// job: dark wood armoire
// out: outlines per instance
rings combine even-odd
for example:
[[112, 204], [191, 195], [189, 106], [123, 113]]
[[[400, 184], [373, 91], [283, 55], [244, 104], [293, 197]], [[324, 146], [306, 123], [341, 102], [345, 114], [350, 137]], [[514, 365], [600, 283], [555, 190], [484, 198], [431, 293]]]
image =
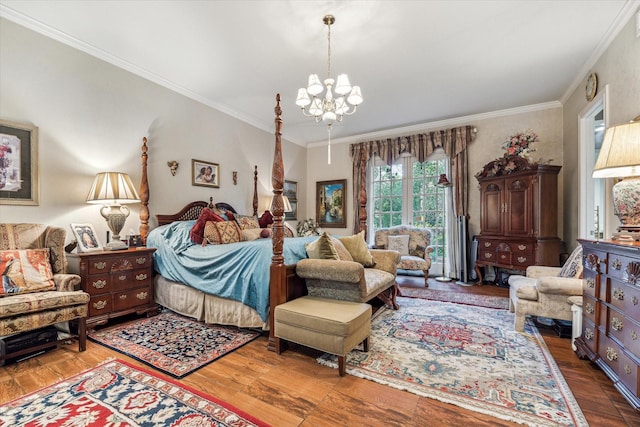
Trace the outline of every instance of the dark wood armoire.
[[480, 224], [481, 230], [477, 238], [478, 250], [475, 268], [479, 279], [478, 284], [482, 284], [482, 267], [504, 268], [510, 270], [525, 271], [529, 265], [558, 266], [560, 261], [561, 240], [557, 236], [558, 174], [562, 166], [542, 165], [529, 162], [526, 158], [515, 155], [506, 155], [487, 164], [476, 176], [479, 183], [481, 196]]

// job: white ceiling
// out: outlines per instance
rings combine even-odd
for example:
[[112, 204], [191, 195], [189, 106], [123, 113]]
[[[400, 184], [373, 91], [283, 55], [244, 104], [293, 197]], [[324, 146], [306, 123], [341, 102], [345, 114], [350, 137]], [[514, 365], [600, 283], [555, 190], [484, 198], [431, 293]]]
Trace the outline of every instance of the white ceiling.
[[332, 139], [338, 140], [366, 134], [381, 136], [393, 129], [409, 129], [414, 125], [546, 103], [563, 102], [587, 74], [603, 50], [640, 5], [639, 0], [469, 1], [196, 1], [32, 1], [0, 0], [0, 15], [126, 69], [272, 133], [275, 93], [281, 92], [285, 138], [300, 144], [327, 140], [326, 128], [303, 116], [294, 102], [298, 87], [305, 86], [309, 73], [327, 76], [327, 28], [321, 20], [329, 12], [337, 18], [331, 29], [332, 75], [348, 73], [352, 84], [361, 85], [364, 101], [356, 113], [333, 126]]

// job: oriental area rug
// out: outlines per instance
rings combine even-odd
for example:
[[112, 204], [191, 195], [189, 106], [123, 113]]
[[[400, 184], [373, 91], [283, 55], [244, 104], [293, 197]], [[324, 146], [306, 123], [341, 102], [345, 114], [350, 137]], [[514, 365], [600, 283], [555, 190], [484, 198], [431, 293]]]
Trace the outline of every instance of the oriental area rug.
[[267, 424], [235, 408], [227, 403], [181, 384], [174, 380], [162, 377], [119, 360], [113, 360], [104, 363], [95, 368], [0, 406], [0, 426], [174, 426], [178, 427], [207, 426], [235, 426], [240, 427], [263, 426]]
[[90, 333], [88, 338], [102, 345], [129, 356], [176, 378], [181, 378], [252, 341], [261, 334], [256, 331], [240, 329], [236, 327], [207, 324], [167, 311], [158, 315]]
[[436, 289], [408, 287], [401, 287], [400, 290], [403, 297], [420, 298], [430, 300], [449, 302], [490, 308], [505, 309], [509, 309], [509, 301], [507, 297], [474, 294]]
[[[372, 319], [369, 353], [353, 350], [347, 356], [346, 373], [373, 381], [505, 420], [533, 426], [588, 426], [587, 421], [538, 331], [529, 321], [526, 325], [525, 334], [514, 332], [514, 316], [507, 311], [413, 298], [398, 297], [398, 311], [382, 309]], [[337, 368], [337, 357], [325, 354], [318, 358], [318, 363]]]

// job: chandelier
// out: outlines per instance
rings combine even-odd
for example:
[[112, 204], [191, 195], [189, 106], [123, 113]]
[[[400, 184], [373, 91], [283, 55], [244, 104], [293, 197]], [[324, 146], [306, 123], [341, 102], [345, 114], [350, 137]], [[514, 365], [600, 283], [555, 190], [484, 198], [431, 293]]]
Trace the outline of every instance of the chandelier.
[[[335, 23], [334, 15], [326, 15], [323, 19], [324, 24], [328, 26], [328, 60], [327, 77], [322, 84], [317, 74], [310, 74], [307, 88], [299, 88], [296, 103], [301, 108], [304, 116], [313, 117], [317, 123], [321, 121], [327, 124], [329, 136], [328, 145], [328, 163], [331, 164], [331, 127], [335, 121], [342, 122], [343, 116], [355, 113], [357, 106], [363, 102], [360, 86], [350, 86], [347, 74], [339, 74], [336, 81], [331, 76], [331, 25]], [[323, 98], [318, 96], [325, 92]]]

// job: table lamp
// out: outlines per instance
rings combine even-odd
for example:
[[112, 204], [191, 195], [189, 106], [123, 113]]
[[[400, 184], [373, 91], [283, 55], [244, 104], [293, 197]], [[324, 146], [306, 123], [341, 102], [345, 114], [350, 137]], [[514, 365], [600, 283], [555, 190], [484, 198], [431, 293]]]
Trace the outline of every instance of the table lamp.
[[120, 240], [120, 233], [130, 212], [129, 208], [123, 205], [123, 204], [140, 202], [138, 194], [128, 174], [117, 172], [102, 172], [97, 174], [87, 198], [87, 203], [104, 205], [99, 212], [105, 219], [112, 233], [112, 240], [106, 245], [106, 249], [112, 250], [123, 249], [128, 246]]
[[607, 128], [604, 139], [593, 173], [593, 178], [623, 178], [614, 185], [612, 191], [615, 214], [622, 224], [618, 229], [619, 233], [613, 234], [615, 238], [640, 240], [640, 115], [633, 122]]

